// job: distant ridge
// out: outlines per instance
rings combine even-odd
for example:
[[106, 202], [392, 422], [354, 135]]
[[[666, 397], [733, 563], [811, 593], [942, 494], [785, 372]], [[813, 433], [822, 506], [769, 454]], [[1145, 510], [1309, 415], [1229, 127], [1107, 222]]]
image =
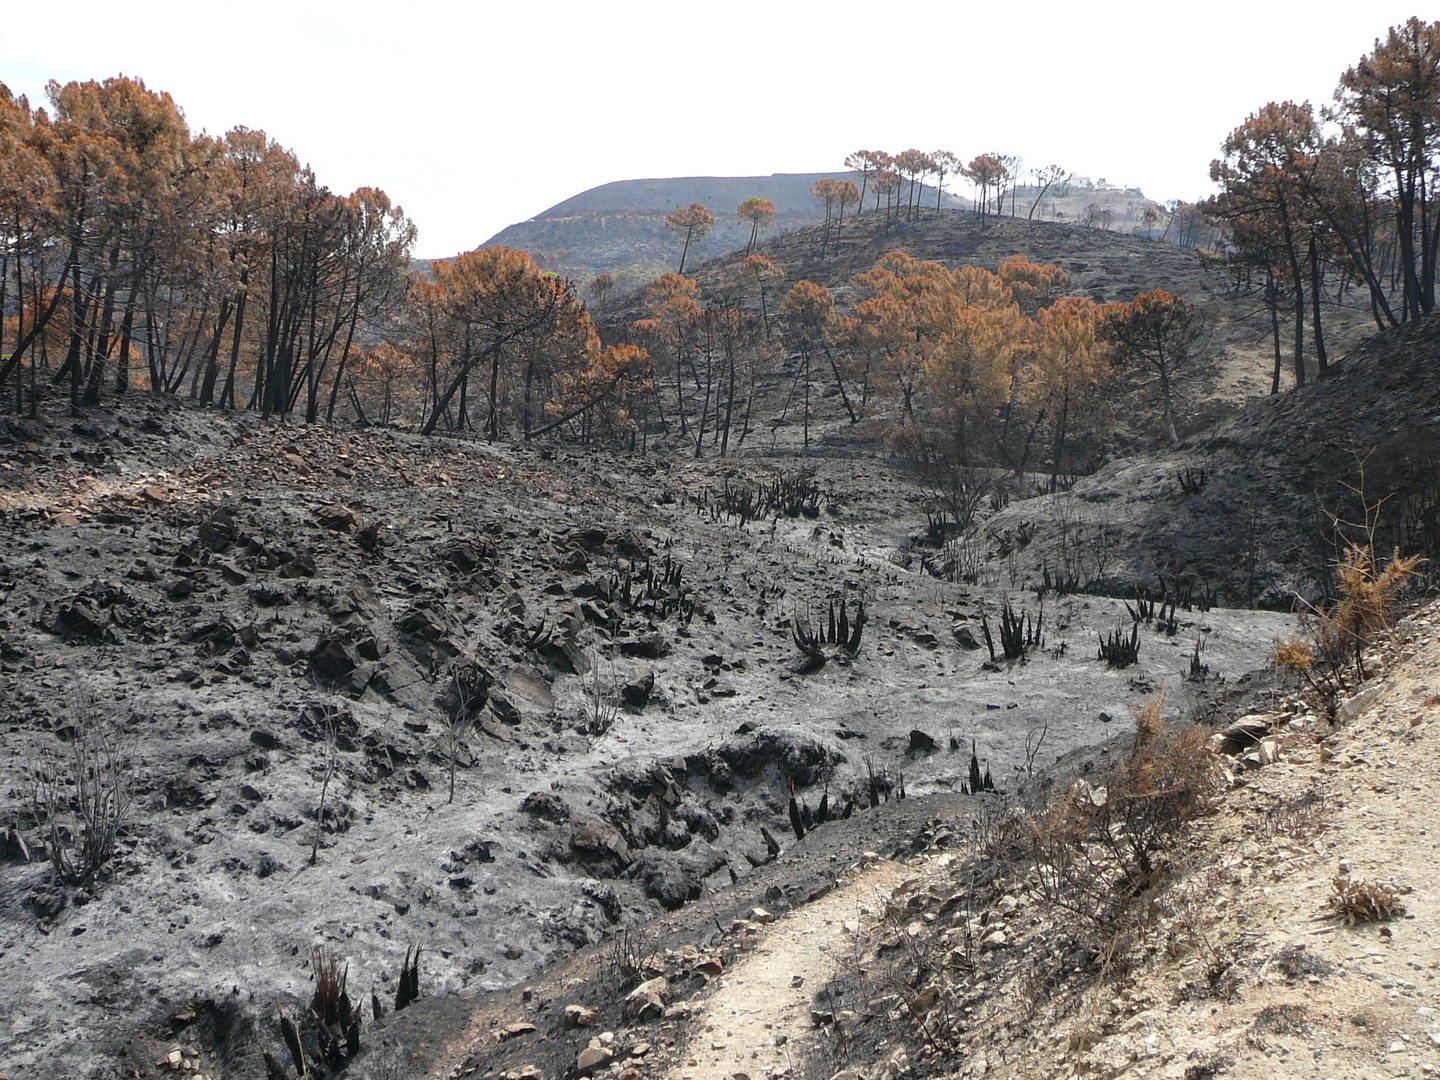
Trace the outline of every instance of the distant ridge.
[[752, 195], [770, 199], [776, 204], [777, 215], [794, 215], [805, 221], [819, 220], [824, 215], [820, 205], [808, 191], [815, 181], [823, 177], [854, 180], [859, 185], [861, 181], [859, 174], [840, 171], [793, 174], [778, 173], [767, 176], [731, 177], [704, 176], [668, 178], [649, 178], [615, 181], [592, 188], [566, 199], [535, 216], [532, 221], [584, 213], [625, 213], [651, 211], [663, 214], [692, 201], [701, 201], [714, 212], [732, 214], [738, 204]]
[[[823, 177], [860, 180], [859, 174], [840, 171], [741, 177], [689, 177], [624, 180], [600, 185], [563, 200], [527, 221], [511, 225], [486, 241], [484, 245], [503, 244], [529, 252], [544, 268], [571, 278], [582, 288], [599, 273], [610, 273], [623, 293], [678, 267], [680, 248], [664, 223], [665, 214], [698, 200], [716, 215], [711, 235], [691, 247], [686, 268], [747, 244], [751, 227], [736, 216], [734, 208], [751, 195], [769, 199], [776, 204], [776, 224], [761, 238], [823, 220], [823, 207], [809, 192], [815, 181]], [[946, 193], [941, 205], [954, 208], [966, 203]], [[923, 198], [933, 204], [936, 189], [925, 186]], [[867, 205], [873, 205], [873, 195], [867, 192]]]

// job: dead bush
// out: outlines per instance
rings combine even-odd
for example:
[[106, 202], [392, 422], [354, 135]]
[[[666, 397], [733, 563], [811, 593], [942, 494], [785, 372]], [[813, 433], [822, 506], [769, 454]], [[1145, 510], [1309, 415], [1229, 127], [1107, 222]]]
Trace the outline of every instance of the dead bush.
[[1332, 881], [1332, 892], [1327, 903], [1332, 912], [1343, 919], [1348, 925], [1385, 921], [1404, 914], [1406, 909], [1396, 889], [1388, 885], [1340, 876]]
[[1309, 1029], [1308, 1012], [1305, 1006], [1297, 1004], [1276, 1004], [1265, 1006], [1256, 1016], [1251, 1027], [1256, 1033], [1285, 1035], [1305, 1033]]
[[1367, 648], [1392, 632], [1405, 587], [1427, 560], [1419, 555], [1402, 556], [1397, 546], [1382, 569], [1376, 545], [1385, 498], [1373, 502], [1365, 493], [1365, 461], [1359, 461], [1359, 485], [1344, 485], [1358, 498], [1362, 518], [1352, 522], [1331, 514], [1332, 526], [1337, 538], [1347, 536], [1335, 567], [1336, 600], [1326, 607], [1312, 609], [1306, 634], [1276, 645], [1275, 663], [1298, 673], [1320, 697], [1333, 716], [1338, 696], [1353, 685], [1367, 678], [1363, 659]]
[[1297, 795], [1280, 799], [1262, 813], [1255, 825], [1255, 835], [1259, 840], [1283, 837], [1299, 841], [1308, 840], [1323, 833], [1330, 825], [1328, 814], [1329, 809], [1319, 791], [1312, 789]]
[[1334, 973], [1334, 965], [1322, 957], [1309, 953], [1303, 944], [1284, 947], [1274, 958], [1274, 968], [1289, 981], [1313, 976], [1322, 979]]
[[32, 797], [36, 819], [40, 824], [45, 851], [58, 876], [69, 885], [86, 884], [100, 875], [114, 854], [117, 837], [127, 818], [132, 801], [127, 764], [121, 757], [114, 723], [102, 714], [96, 695], [82, 684], [70, 696], [70, 742], [63, 755], [44, 754], [32, 777]]
[[605, 951], [602, 963], [605, 981], [615, 993], [624, 994], [646, 979], [646, 968], [654, 960], [654, 950], [651, 941], [641, 934], [624, 930], [616, 937]]
[[1396, 551], [1382, 569], [1378, 568], [1373, 549], [1362, 545], [1351, 545], [1337, 567], [1339, 598], [1329, 608], [1312, 613], [1308, 634], [1277, 645], [1276, 664], [1294, 670], [1330, 704], [1348, 687], [1367, 678], [1364, 666], [1364, 650], [1393, 628], [1402, 587], [1424, 561], [1418, 557], [1403, 557]]
[[1136, 707], [1136, 737], [1131, 755], [1115, 764], [1094, 784], [1080, 781], [1052, 800], [1044, 810], [1025, 819], [1031, 858], [1046, 901], [1095, 922], [1097, 926], [1112, 925], [1114, 919], [1154, 882], [1163, 854], [1174, 848], [1188, 824], [1209, 810], [1219, 777], [1214, 761], [1206, 749], [1207, 732], [1192, 725], [1166, 732], [1161, 715], [1163, 696]]

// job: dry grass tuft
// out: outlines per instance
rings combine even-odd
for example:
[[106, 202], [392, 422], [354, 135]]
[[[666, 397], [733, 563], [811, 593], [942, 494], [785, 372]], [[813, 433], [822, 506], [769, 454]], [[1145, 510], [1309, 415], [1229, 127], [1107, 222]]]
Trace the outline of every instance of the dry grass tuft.
[[1386, 921], [1405, 914], [1406, 909], [1396, 890], [1392, 886], [1340, 876], [1332, 881], [1332, 893], [1328, 901], [1329, 908], [1349, 925]]
[[1256, 1033], [1281, 1035], [1304, 1034], [1309, 1030], [1308, 1011], [1304, 1005], [1286, 1003], [1269, 1005], [1262, 1008], [1253, 1021], [1253, 1029]]
[[328, 946], [318, 945], [312, 947], [312, 966], [315, 978], [315, 988], [310, 1007], [317, 1020], [324, 1025], [336, 1024], [341, 1018], [341, 999], [345, 992], [348, 970], [348, 964], [343, 968], [340, 960]]

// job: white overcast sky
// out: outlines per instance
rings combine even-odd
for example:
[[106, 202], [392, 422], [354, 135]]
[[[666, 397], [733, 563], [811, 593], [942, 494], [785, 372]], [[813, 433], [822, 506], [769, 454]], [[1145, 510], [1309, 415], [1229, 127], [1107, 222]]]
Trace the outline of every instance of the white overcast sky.
[[418, 256], [453, 255], [585, 188], [625, 178], [834, 170], [854, 148], [951, 150], [966, 157], [989, 150], [1022, 155], [1028, 167], [1055, 162], [1081, 175], [1141, 186], [1151, 198], [1195, 198], [1208, 191], [1207, 168], [1225, 134], [1270, 99], [1330, 101], [1338, 76], [1392, 26], [1419, 12], [1416, 4], [1214, 0], [1206, 3], [870, 2], [861, 4], [736, 0], [713, 4], [591, 0], [369, 3], [76, 0], [65, 4], [16, 3], [0, 19], [0, 81], [41, 103], [46, 82], [129, 74], [173, 95], [194, 129], [220, 133], [236, 125], [262, 129], [314, 167], [321, 182], [342, 193], [364, 184], [384, 188], [418, 223]]

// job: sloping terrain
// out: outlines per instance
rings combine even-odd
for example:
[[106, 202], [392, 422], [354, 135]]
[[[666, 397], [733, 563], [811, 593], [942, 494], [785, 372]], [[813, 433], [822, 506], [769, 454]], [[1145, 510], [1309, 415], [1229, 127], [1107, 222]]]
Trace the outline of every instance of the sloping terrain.
[[[1231, 274], [1213, 259], [1173, 243], [1073, 224], [977, 215], [965, 210], [934, 211], [932, 207], [913, 221], [886, 220], [883, 212], [868, 211], [847, 221], [838, 245], [832, 237], [822, 258], [822, 228], [810, 225], [767, 240], [758, 248], [784, 275], [770, 289], [777, 298], [802, 278], [830, 287], [842, 312], [849, 299], [851, 279], [894, 249], [949, 266], [977, 266], [993, 269], [1012, 254], [1062, 266], [1070, 277], [1070, 291], [1099, 302], [1130, 301], [1141, 292], [1160, 287], [1197, 305], [1206, 331], [1196, 350], [1196, 364], [1177, 381], [1180, 409], [1194, 430], [1210, 424], [1219, 412], [1269, 391], [1274, 361], [1269, 314], [1255, 297], [1237, 289]], [[706, 295], [757, 307], [754, 287], [739, 275], [744, 253], [739, 250], [714, 259], [691, 270]], [[1374, 333], [1374, 322], [1353, 296], [1343, 304], [1327, 304], [1325, 332], [1333, 356]], [[641, 315], [639, 294], [613, 306], [613, 319], [633, 319]]]
[[[1361, 540], [1368, 504], [1382, 553], [1397, 545], [1433, 558], [1440, 554], [1436, 516], [1440, 506], [1440, 318], [1431, 317], [1371, 338], [1336, 365], [1328, 377], [1299, 390], [1255, 400], [1229, 420], [1174, 447], [1117, 461], [1057, 496], [1016, 503], [979, 527], [969, 542], [1028, 581], [1042, 581], [1045, 574], [1104, 590], [1122, 590], [1138, 582], [1157, 592], [1187, 578], [1228, 604], [1291, 607], [1297, 596], [1315, 600], [1321, 593], [1344, 539]], [[1337, 531], [1333, 518], [1354, 524]]]
[[[678, 265], [679, 248], [674, 235], [665, 226], [665, 215], [696, 200], [708, 207], [717, 219], [709, 236], [692, 244], [687, 265], [694, 267], [706, 259], [745, 247], [750, 241], [750, 224], [736, 217], [734, 208], [752, 195], [770, 199], [776, 205], [776, 222], [762, 237], [784, 233], [823, 220], [823, 206], [809, 193], [813, 183], [823, 177], [861, 181], [860, 175], [841, 171], [744, 177], [691, 177], [616, 181], [584, 191], [496, 234], [481, 245], [502, 244], [529, 252], [544, 268], [571, 278], [582, 287], [598, 274], [611, 273], [620, 294], [636, 289]], [[1053, 189], [1037, 210], [1040, 220], [1080, 222], [1091, 205], [1106, 212], [1109, 230], [1125, 235], [1143, 227], [1140, 212], [1156, 205], [1138, 192], [1070, 187]], [[943, 209], [970, 210], [971, 200], [945, 192], [940, 200]], [[1020, 188], [1016, 210], [1023, 217], [1034, 200], [1035, 190]], [[936, 203], [935, 188], [920, 184], [919, 204], [934, 210]], [[873, 193], [867, 191], [865, 202], [871, 213], [875, 205]]]
[[[1433, 604], [1404, 621], [1366, 661], [1375, 678], [1346, 701], [1332, 725], [1303, 697], [1279, 691], [1243, 724], [1267, 735], [1265, 756], [1226, 764], [1223, 790], [1130, 906], [1126, 927], [1093, 924], [1052, 903], [1024, 855], [1007, 853], [1002, 810], [969, 802], [932, 803], [933, 818], [885, 821], [893, 830], [862, 854], [863, 836], [845, 836], [824, 888], [810, 886], [806, 847], [838, 835], [829, 825], [796, 846], [792, 872], [810, 898], [779, 917], [744, 895], [730, 909], [707, 899], [717, 930], [679, 933], [662, 921], [625, 968], [616, 952], [583, 957], [520, 993], [488, 1002], [442, 1054], [411, 1057], [427, 1076], [796, 1077], [897, 1080], [935, 1076], [1215, 1078], [1427, 1076], [1440, 1069], [1440, 1031], [1433, 986], [1440, 968], [1434, 846], [1427, 839], [1440, 821], [1435, 791], [1440, 717], [1440, 607]], [[1104, 798], [1103, 790], [1060, 784], [1057, 798]], [[431, 1034], [455, 1030], [434, 1008]]]
[[[1134, 697], [1168, 686], [1175, 706], [1211, 707], [1251, 687], [1271, 640], [1294, 629], [1290, 617], [1215, 610], [1182, 613], [1173, 636], [1147, 627], [1138, 664], [1120, 671], [1094, 659], [1095, 639], [1126, 618], [1118, 602], [1084, 596], [1049, 602], [1029, 662], [993, 663], [979, 642], [1000, 598], [899, 568], [887, 556], [921, 525], [920, 496], [885, 464], [859, 456], [816, 461], [812, 480], [787, 456], [701, 463], [412, 436], [398, 431], [291, 428], [135, 395], [111, 410], [5, 420], [0, 439], [0, 680], [7, 753], [0, 765], [5, 841], [0, 871], [0, 958], [15, 975], [0, 991], [0, 1072], [29, 1077], [109, 1075], [118, 1045], [136, 1046], [132, 1065], [154, 1072], [153, 1047], [203, 1014], [216, 1075], [261, 1076], [260, 1048], [283, 1058], [274, 1004], [302, 1016], [311, 990], [310, 946], [328, 944], [347, 962], [352, 993], [390, 998], [407, 947], [422, 946], [425, 998], [512, 987], [581, 946], [778, 866], [768, 834], [788, 849], [792, 789], [804, 827], [831, 810], [866, 828], [873, 800], [965, 790], [974, 763], [1000, 788], [1056, 755], [1103, 740]], [[39, 856], [51, 821], [33, 799], [46, 775], [65, 787], [73, 749], [97, 730], [109, 735], [133, 801], [101, 880], [77, 887], [59, 880]], [[748, 522], [724, 511], [724, 488], [782, 480], [805, 495], [794, 518], [779, 510]], [[863, 599], [864, 627], [852, 643], [796, 649], [797, 622], [826, 638], [829, 612], [842, 606], [853, 627]], [[1210, 677], [1186, 682], [1190, 653], [1203, 637]], [[62, 845], [80, 833], [61, 805], [54, 819]], [[448, 743], [449, 721], [474, 720]]]
[[[745, 177], [695, 177], [615, 181], [577, 194], [525, 221], [507, 227], [481, 245], [502, 244], [529, 252], [544, 268], [571, 278], [582, 287], [601, 272], [613, 275], [619, 293], [628, 292], [677, 267], [681, 251], [675, 235], [665, 226], [665, 215], [698, 200], [716, 216], [710, 235], [693, 243], [686, 263], [690, 268], [715, 255], [748, 245], [752, 226], [736, 216], [735, 207], [753, 195], [773, 201], [777, 214], [769, 235], [822, 220], [823, 207], [809, 191], [819, 178], [853, 179], [859, 186], [860, 176], [842, 171]], [[957, 204], [947, 195], [945, 205]], [[927, 195], [933, 205], [934, 188]]]

